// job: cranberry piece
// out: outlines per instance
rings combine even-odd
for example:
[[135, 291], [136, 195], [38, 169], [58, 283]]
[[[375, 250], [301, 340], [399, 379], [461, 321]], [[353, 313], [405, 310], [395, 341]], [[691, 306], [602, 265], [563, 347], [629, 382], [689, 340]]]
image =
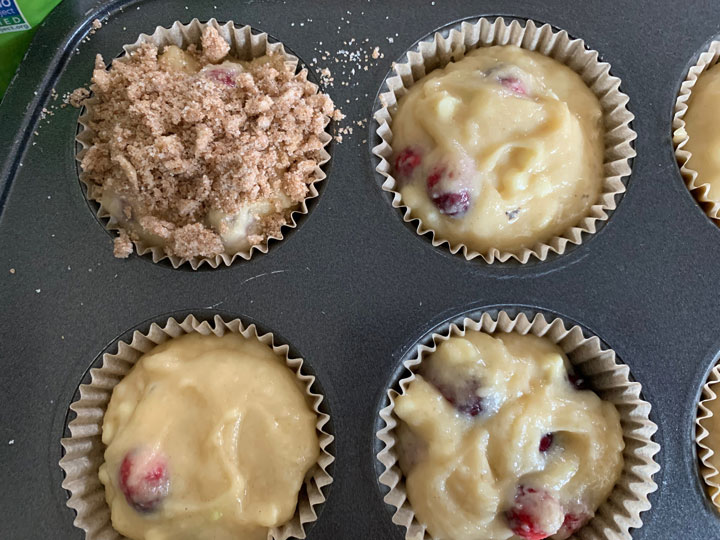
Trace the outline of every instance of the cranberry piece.
[[446, 174], [446, 167], [439, 166], [434, 168], [428, 176], [426, 182], [428, 191], [432, 191]]
[[510, 76], [503, 76], [498, 79], [503, 88], [515, 94], [522, 96], [527, 96], [527, 90], [525, 86], [521, 80], [516, 77]]
[[527, 540], [542, 540], [548, 538], [549, 534], [538, 528], [532, 516], [523, 512], [513, 509], [508, 515], [508, 519], [512, 532], [516, 535]]
[[543, 521], [546, 521], [548, 516], [561, 511], [559, 502], [546, 491], [520, 486], [517, 491], [513, 507], [505, 513], [508, 524], [514, 534], [526, 540], [542, 540], [554, 534], [557, 531], [548, 531], [543, 529]]
[[119, 473], [119, 481], [120, 487], [129, 505], [138, 512], [147, 513], [154, 511], [169, 493], [169, 480], [166, 458], [151, 450], [143, 449], [128, 452], [122, 461]]
[[470, 204], [470, 197], [467, 189], [463, 189], [455, 193], [444, 193], [432, 197], [433, 202], [439, 210], [442, 213], [451, 217], [459, 217], [466, 213]]
[[458, 411], [469, 416], [474, 417], [481, 413], [483, 410], [483, 399], [478, 396], [469, 396], [469, 398], [459, 403], [454, 404]]
[[422, 160], [422, 157], [419, 151], [415, 148], [407, 147], [398, 154], [395, 160], [394, 168], [398, 175], [405, 178], [411, 176], [413, 172], [420, 164]]
[[483, 398], [477, 395], [477, 390], [480, 384], [474, 380], [457, 384], [449, 384], [436, 382], [431, 380], [431, 382], [448, 402], [460, 412], [469, 416], [474, 417], [483, 412]]
[[539, 445], [539, 451], [545, 453], [543, 452], [547, 452], [552, 445], [553, 444], [554, 436], [552, 433], [548, 433], [541, 438]]
[[466, 213], [470, 205], [470, 193], [466, 188], [462, 188], [456, 191], [448, 191], [442, 190], [444, 186], [440, 186], [441, 181], [446, 180], [442, 183], [446, 186], [455, 179], [456, 175], [455, 171], [448, 171], [444, 166], [438, 166], [433, 169], [426, 179], [427, 190], [432, 201], [440, 212], [451, 217], [460, 217]]
[[210, 79], [216, 82], [224, 85], [230, 87], [236, 87], [235, 75], [233, 71], [217, 68], [219, 69], [213, 69], [206, 71], [206, 76]]
[[568, 374], [568, 379], [571, 384], [578, 390], [585, 390], [588, 388], [585, 379], [578, 375], [574, 374]]

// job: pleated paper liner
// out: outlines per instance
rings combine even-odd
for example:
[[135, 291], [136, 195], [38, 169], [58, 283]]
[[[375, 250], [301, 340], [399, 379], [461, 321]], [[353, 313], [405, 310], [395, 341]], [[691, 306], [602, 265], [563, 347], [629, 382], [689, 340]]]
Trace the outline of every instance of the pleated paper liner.
[[717, 63], [720, 58], [720, 41], [713, 41], [708, 50], [700, 55], [696, 64], [689, 69], [687, 76], [681, 85], [679, 93], [675, 103], [672, 127], [673, 131], [673, 141], [676, 159], [680, 168], [681, 174], [688, 188], [705, 212], [716, 224], [720, 225], [720, 201], [710, 198], [710, 184], [698, 180], [698, 173], [691, 168], [690, 160], [693, 154], [685, 149], [688, 139], [688, 134], [686, 130], [685, 116], [688, 109], [688, 103], [691, 97], [692, 91], [702, 73]]
[[700, 471], [711, 501], [717, 510], [720, 511], [720, 400], [717, 399], [720, 392], [720, 365], [716, 365], [711, 371], [707, 381], [702, 389], [696, 422], [696, 442], [698, 446], [698, 454], [701, 464]]
[[[300, 59], [286, 52], [282, 43], [269, 41], [266, 33], [254, 34], [250, 26], [236, 28], [232, 21], [221, 25], [214, 18], [203, 24], [197, 19], [193, 19], [188, 25], [176, 21], [170, 28], [157, 27], [152, 35], [142, 34], [135, 43], [123, 46], [125, 53], [131, 53], [146, 43], [152, 43], [160, 48], [170, 45], [175, 45], [184, 49], [191, 44], [200, 45], [202, 30], [208, 26], [213, 26], [230, 45], [230, 55], [242, 60], [250, 60], [266, 55], [281, 55], [285, 57], [285, 64], [295, 73]], [[187, 263], [195, 270], [205, 263], [215, 269], [221, 264], [230, 265], [238, 258], [249, 260], [255, 252], [267, 253], [270, 240], [283, 240], [282, 230], [278, 236], [269, 236], [265, 242], [252, 246], [246, 250], [235, 253], [224, 253], [211, 257], [193, 257], [189, 259], [167, 254], [162, 246], [153, 246], [141, 240], [132, 240], [138, 255], [150, 254], [154, 263], [167, 259], [175, 269]], [[325, 131], [320, 138], [323, 144], [322, 157], [313, 171], [314, 179], [308, 186], [309, 192], [298, 208], [291, 213], [289, 221], [282, 229], [297, 228], [296, 216], [309, 213], [307, 202], [319, 195], [316, 184], [327, 177], [321, 167], [331, 159], [327, 147], [333, 138], [327, 131], [328, 118]], [[84, 102], [85, 110], [79, 119], [79, 132], [75, 140], [82, 146], [75, 159], [80, 162], [91, 145], [95, 134], [89, 125], [92, 114], [92, 106], [99, 102], [94, 95]], [[102, 189], [89, 179], [78, 165], [79, 178], [87, 189], [87, 197], [99, 205], [97, 216], [103, 220], [107, 220], [106, 228], [112, 231], [119, 231], [122, 227], [102, 204], [101, 199]], [[303, 69], [295, 76], [305, 80], [307, 74], [307, 70]]]
[[[557, 31], [547, 24], [539, 26], [529, 19], [524, 26], [515, 20], [507, 24], [502, 18], [490, 19], [482, 18], [473, 22], [463, 22], [450, 30], [446, 38], [441, 32], [435, 33], [431, 39], [420, 42], [416, 49], [408, 52], [406, 62], [393, 64], [393, 75], [388, 78], [384, 90], [379, 97], [381, 108], [373, 113], [378, 125], [376, 132], [381, 141], [372, 151], [380, 160], [375, 170], [385, 178], [382, 189], [392, 193], [392, 206], [401, 210], [404, 222], [417, 222], [417, 235], [430, 234], [433, 246], [445, 246], [454, 254], [461, 252], [467, 260], [482, 257], [487, 263], [504, 262], [513, 259], [524, 264], [533, 256], [543, 262], [551, 252], [562, 255], [570, 244], [582, 244], [584, 234], [595, 234], [599, 223], [608, 220], [608, 211], [615, 210], [617, 197], [626, 190], [622, 179], [631, 173], [630, 160], [636, 155], [632, 143], [637, 135], [629, 126], [634, 117], [627, 108], [628, 97], [619, 90], [620, 80], [610, 74], [610, 65], [599, 60], [597, 52], [586, 48], [583, 40], [570, 38], [566, 31]], [[399, 101], [413, 84], [435, 69], [442, 68], [452, 61], [461, 59], [465, 53], [478, 48], [493, 45], [514, 45], [546, 55], [576, 71], [597, 97], [602, 108], [604, 121], [604, 164], [600, 198], [590, 207], [588, 215], [561, 235], [527, 248], [514, 251], [501, 251], [496, 247], [480, 253], [462, 243], [451, 242], [423, 223], [404, 202], [392, 170], [392, 121]]]
[[185, 334], [196, 333], [221, 336], [227, 333], [240, 334], [249, 339], [257, 339], [285, 359], [286, 365], [295, 374], [305, 389], [308, 401], [317, 416], [316, 428], [320, 446], [318, 462], [308, 473], [301, 489], [295, 514], [289, 522], [268, 532], [268, 540], [285, 540], [292, 537], [306, 538], [305, 526], [317, 520], [317, 507], [326, 500], [322, 489], [333, 481], [328, 469], [335, 459], [328, 450], [335, 437], [326, 431], [329, 416], [319, 410], [324, 397], [311, 389], [316, 377], [307, 374], [303, 368], [304, 359], [289, 357], [289, 345], [277, 345], [272, 333], [260, 334], [254, 324], [246, 327], [238, 318], [227, 322], [216, 314], [212, 322], [197, 320], [192, 314], [180, 322], [171, 317], [163, 326], [153, 323], [146, 335], [136, 330], [130, 343], [119, 341], [117, 354], [104, 354], [101, 367], [90, 370], [91, 383], [79, 386], [79, 399], [69, 406], [76, 416], [69, 424], [70, 437], [61, 440], [65, 453], [59, 464], [66, 475], [62, 486], [71, 493], [67, 505], [78, 513], [73, 524], [84, 531], [86, 540], [117, 540], [124, 538], [112, 528], [110, 509], [105, 500], [104, 488], [98, 477], [99, 466], [104, 462], [104, 446], [101, 439], [103, 418], [114, 387], [130, 370], [142, 355], [162, 343]]
[[641, 398], [641, 385], [630, 380], [628, 366], [617, 362], [614, 351], [605, 349], [597, 337], [586, 338], [580, 326], [567, 327], [559, 317], [549, 321], [541, 314], [536, 314], [531, 320], [523, 313], [513, 316], [502, 310], [495, 318], [486, 312], [476, 320], [466, 318], [459, 324], [452, 324], [447, 332], [442, 334], [432, 333], [430, 345], [419, 344], [413, 357], [402, 364], [409, 374], [402, 375], [399, 384], [400, 392], [391, 388], [387, 393], [389, 404], [379, 412], [383, 427], [376, 434], [383, 447], [376, 456], [383, 469], [378, 481], [389, 489], [384, 501], [395, 508], [392, 521], [406, 529], [405, 540], [426, 540], [432, 538], [422, 523], [418, 521], [407, 497], [403, 475], [398, 462], [397, 442], [395, 429], [399, 422], [394, 413], [395, 399], [408, 388], [425, 356], [435, 351], [438, 344], [454, 336], [463, 336], [467, 330], [478, 330], [489, 334], [516, 332], [520, 334], [532, 334], [543, 337], [558, 345], [602, 399], [614, 404], [619, 412], [625, 445], [623, 454], [624, 464], [621, 476], [608, 499], [597, 510], [594, 518], [571, 538], [613, 540], [631, 538], [630, 529], [642, 527], [641, 513], [651, 508], [648, 495], [658, 488], [652, 477], [661, 469], [654, 459], [660, 447], [652, 439], [658, 427], [648, 418], [652, 406]]

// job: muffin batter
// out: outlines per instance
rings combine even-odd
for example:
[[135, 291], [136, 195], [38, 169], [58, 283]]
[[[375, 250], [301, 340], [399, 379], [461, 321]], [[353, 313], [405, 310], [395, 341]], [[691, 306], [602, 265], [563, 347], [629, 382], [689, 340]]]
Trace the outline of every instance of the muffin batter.
[[316, 432], [316, 415], [307, 404], [304, 391], [296, 377], [270, 348], [257, 340], [231, 334], [220, 337], [191, 334], [164, 343], [142, 357], [129, 373], [114, 389], [103, 423], [102, 439], [107, 448], [99, 474], [111, 510], [113, 527], [128, 538], [154, 540], [266, 540], [268, 528], [284, 524], [294, 515], [304, 477], [319, 457], [319, 444]]
[[410, 208], [412, 217], [421, 219], [426, 227], [435, 231], [437, 238], [484, 252], [492, 248], [511, 252], [550, 240], [578, 223], [599, 197], [603, 176], [603, 137], [602, 112], [598, 99], [573, 70], [544, 55], [513, 46], [492, 46], [474, 50], [461, 60], [434, 71], [413, 85], [400, 101], [392, 122], [393, 170], [404, 204]]
[[708, 199], [715, 202], [720, 202], [720, 127], [720, 79], [720, 67], [715, 65], [700, 75], [691, 93], [685, 118], [685, 129], [689, 138], [684, 148], [693, 155], [689, 160], [687, 167], [697, 172], [698, 176], [695, 182], [697, 186], [705, 184], [709, 185]]
[[286, 63], [284, 55], [265, 56], [244, 62], [228, 56], [230, 45], [210, 25], [203, 30], [200, 49], [193, 44], [184, 50], [172, 45], [161, 48], [149, 43], [113, 62], [108, 71], [98, 55], [91, 86], [97, 101], [90, 108], [89, 126], [94, 132], [92, 143], [80, 163], [88, 180], [97, 186], [95, 195], [121, 228], [115, 243], [115, 256], [127, 257], [133, 250], [131, 239], [162, 248], [169, 255], [185, 259], [243, 252], [281, 234], [281, 228], [291, 222], [291, 212], [298, 210], [310, 192], [309, 185], [318, 179], [317, 168], [324, 157], [325, 126], [335, 112], [332, 101]]
[[622, 470], [624, 442], [617, 409], [591, 391], [582, 389], [583, 381], [572, 374], [570, 364], [559, 347], [540, 337], [508, 333], [494, 336], [469, 330], [464, 337], [452, 337], [424, 360], [419, 375], [395, 402], [395, 412], [401, 421], [398, 426], [400, 465], [405, 474], [408, 498], [419, 521], [425, 524], [434, 538], [448, 540], [565, 539], [587, 522], [612, 490]]

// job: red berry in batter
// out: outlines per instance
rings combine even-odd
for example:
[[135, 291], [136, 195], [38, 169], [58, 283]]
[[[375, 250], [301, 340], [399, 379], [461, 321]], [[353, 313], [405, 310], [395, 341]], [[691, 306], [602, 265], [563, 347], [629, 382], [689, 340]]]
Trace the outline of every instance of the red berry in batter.
[[469, 416], [474, 417], [483, 412], [483, 398], [477, 395], [477, 391], [480, 385], [476, 380], [462, 381], [458, 381], [454, 383], [440, 382], [430, 379], [430, 381], [438, 390], [448, 402], [460, 412]]
[[428, 192], [432, 192], [443, 178], [445, 177], [446, 173], [446, 168], [443, 166], [435, 166], [428, 176], [426, 182]]
[[539, 452], [547, 452], [553, 444], [554, 436], [552, 433], [550, 433], [543, 436], [540, 441], [539, 448]]
[[458, 192], [450, 193], [443, 193], [432, 197], [433, 202], [440, 212], [451, 217], [460, 217], [466, 213], [470, 204], [470, 199], [469, 192], [465, 189], [463, 189]]
[[549, 534], [539, 529], [534, 520], [533, 516], [519, 511], [512, 511], [508, 516], [512, 532], [517, 535], [527, 540], [542, 540], [548, 538]]
[[396, 157], [394, 165], [394, 170], [400, 178], [407, 178], [411, 176], [413, 172], [421, 163], [422, 157], [418, 149], [409, 147], [401, 151]]
[[451, 190], [452, 186], [456, 179], [456, 173], [443, 166], [437, 166], [431, 171], [426, 180], [426, 184], [429, 195], [432, 201], [441, 213], [451, 217], [460, 217], [466, 213], [469, 208], [471, 200], [469, 191], [465, 188], [460, 188], [456, 190]]
[[561, 512], [559, 503], [554, 497], [544, 490], [538, 490], [524, 486], [520, 486], [517, 491], [513, 507], [505, 513], [510, 528], [514, 534], [526, 540], [542, 540], [554, 534], [555, 530], [548, 531], [543, 528], [549, 516]]
[[522, 96], [527, 96], [527, 90], [525, 86], [521, 80], [516, 77], [510, 76], [503, 76], [498, 79], [503, 88], [515, 94]]
[[119, 480], [120, 488], [130, 506], [139, 512], [146, 513], [154, 511], [169, 493], [169, 479], [166, 459], [161, 455], [151, 450], [133, 450], [126, 454], [122, 462], [119, 473]]
[[205, 72], [206, 76], [210, 79], [216, 82], [224, 85], [230, 87], [236, 87], [235, 73], [234, 71], [220, 68], [216, 69], [212, 69]]

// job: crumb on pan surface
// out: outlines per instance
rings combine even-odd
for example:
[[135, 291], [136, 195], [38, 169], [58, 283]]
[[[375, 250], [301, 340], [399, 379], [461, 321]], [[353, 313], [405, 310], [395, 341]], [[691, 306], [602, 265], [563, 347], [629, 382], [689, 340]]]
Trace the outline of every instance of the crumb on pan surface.
[[[172, 45], [160, 49], [149, 42], [106, 68], [103, 58], [97, 54], [91, 87], [95, 100], [90, 111], [88, 126], [95, 135], [80, 164], [89, 181], [99, 187], [101, 200], [122, 229], [114, 244], [115, 257], [127, 257], [132, 251], [132, 240], [162, 246], [167, 254], [185, 258], [214, 256], [224, 252], [236, 252], [267, 241], [270, 236], [276, 236], [309, 192], [308, 185], [316, 179], [315, 171], [324, 150], [321, 138], [329, 119], [337, 115], [332, 100], [306, 79], [305, 72], [296, 75], [283, 56], [264, 56], [248, 62], [227, 57], [231, 47], [212, 26], [204, 28], [200, 48], [192, 44], [184, 51]], [[70, 101], [78, 107], [88, 95], [77, 90]]]
[[90, 96], [90, 92], [88, 89], [80, 87], [72, 91], [68, 97], [68, 102], [74, 107], [78, 108], [82, 106], [87, 98]]

